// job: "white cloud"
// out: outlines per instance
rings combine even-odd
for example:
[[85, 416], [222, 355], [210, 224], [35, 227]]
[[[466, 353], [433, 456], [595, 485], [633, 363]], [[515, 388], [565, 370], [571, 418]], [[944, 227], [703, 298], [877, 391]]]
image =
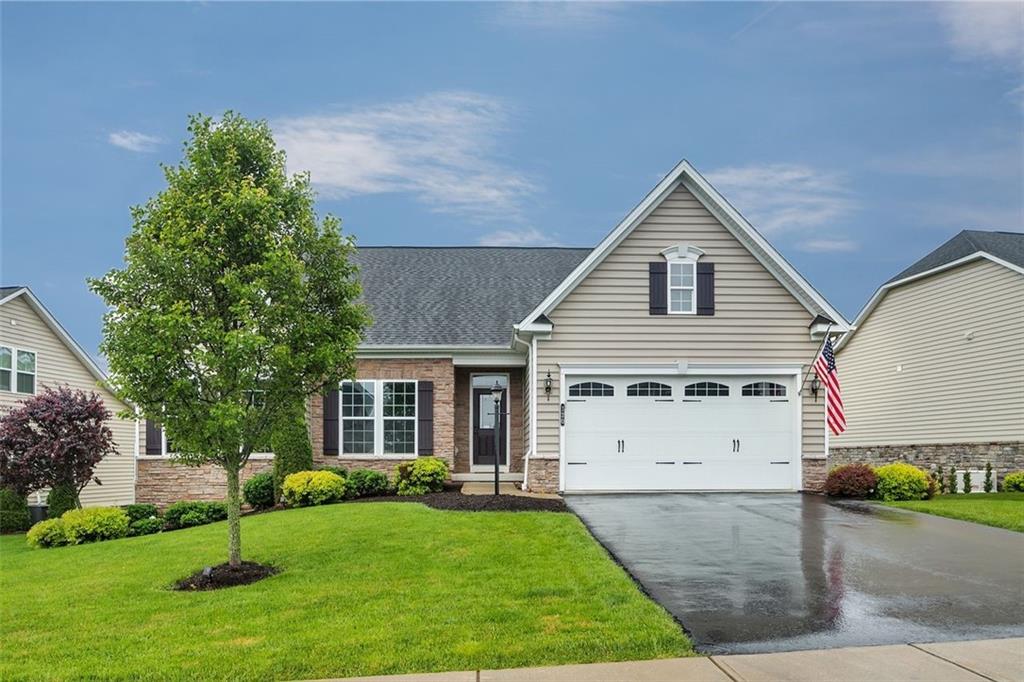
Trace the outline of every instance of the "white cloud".
[[505, 131], [511, 113], [501, 100], [472, 92], [439, 92], [409, 100], [345, 111], [340, 114], [286, 118], [273, 122], [275, 139], [286, 151], [291, 169], [310, 172], [312, 181], [324, 196], [342, 198], [356, 195], [398, 192], [410, 193], [435, 211], [461, 214], [478, 220], [520, 220], [524, 200], [537, 192], [534, 182], [499, 158], [496, 149], [499, 138]]
[[146, 153], [155, 151], [162, 142], [160, 138], [135, 131], [123, 130], [110, 133], [108, 137], [108, 142], [113, 145], [134, 152]]
[[556, 246], [560, 243], [551, 236], [541, 232], [535, 228], [529, 228], [520, 230], [504, 230], [491, 233], [480, 238], [479, 243], [485, 246]]
[[1019, 69], [1024, 50], [1024, 2], [997, 2], [961, 1], [938, 4], [940, 18], [947, 29], [951, 45], [958, 55], [967, 59], [1008, 60], [1012, 66]]
[[497, 2], [488, 5], [496, 11], [489, 17], [490, 23], [507, 28], [539, 30], [590, 30], [606, 27], [623, 7], [623, 3], [574, 1], [564, 2], [550, 2], [542, 0], [514, 2]]
[[821, 253], [850, 252], [858, 250], [859, 246], [857, 242], [847, 239], [810, 239], [797, 244], [796, 248], [802, 251], [813, 253]]
[[834, 225], [857, 207], [839, 175], [796, 164], [764, 164], [720, 169], [707, 174], [708, 180], [763, 233], [770, 235], [786, 234], [795, 237], [804, 237], [820, 243], [832, 241], [828, 233], [835, 229]]

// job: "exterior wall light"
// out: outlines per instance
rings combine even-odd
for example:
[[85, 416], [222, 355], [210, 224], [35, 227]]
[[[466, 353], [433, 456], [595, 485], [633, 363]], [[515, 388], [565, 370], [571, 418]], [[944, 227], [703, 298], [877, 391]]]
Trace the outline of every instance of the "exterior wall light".
[[550, 370], [548, 370], [544, 382], [544, 389], [546, 397], [550, 397], [552, 390], [552, 379]]
[[821, 383], [816, 373], [811, 381], [810, 386], [814, 398], [817, 402], [818, 393], [820, 389]]

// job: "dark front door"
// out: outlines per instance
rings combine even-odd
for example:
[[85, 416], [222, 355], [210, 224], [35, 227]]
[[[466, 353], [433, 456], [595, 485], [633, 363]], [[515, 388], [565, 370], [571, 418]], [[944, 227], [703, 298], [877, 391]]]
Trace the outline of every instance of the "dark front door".
[[473, 407], [473, 465], [489, 465], [493, 467], [495, 454], [495, 432], [496, 424], [500, 424], [498, 436], [498, 442], [499, 464], [503, 466], [507, 464], [507, 452], [506, 439], [507, 417], [502, 415], [507, 412], [507, 389], [503, 390], [500, 406], [501, 419], [496, 420], [494, 413], [495, 403], [492, 396], [491, 389], [476, 388], [472, 390]]

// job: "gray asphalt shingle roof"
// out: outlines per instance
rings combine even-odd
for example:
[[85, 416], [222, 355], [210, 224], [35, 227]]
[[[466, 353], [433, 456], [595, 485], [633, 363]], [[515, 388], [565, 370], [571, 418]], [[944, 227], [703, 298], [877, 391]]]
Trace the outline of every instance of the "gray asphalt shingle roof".
[[364, 340], [364, 345], [480, 345], [507, 346], [511, 344], [513, 325], [519, 323], [590, 253], [591, 249], [566, 248], [472, 247], [358, 247], [355, 259], [359, 266], [364, 295], [374, 320]]
[[6, 298], [8, 296], [26, 287], [18, 286], [2, 286], [0, 289], [0, 299]]
[[952, 238], [921, 259], [888, 281], [891, 282], [900, 280], [944, 265], [978, 252], [983, 251], [1020, 267], [1024, 267], [1024, 233], [993, 231], [963, 230]]

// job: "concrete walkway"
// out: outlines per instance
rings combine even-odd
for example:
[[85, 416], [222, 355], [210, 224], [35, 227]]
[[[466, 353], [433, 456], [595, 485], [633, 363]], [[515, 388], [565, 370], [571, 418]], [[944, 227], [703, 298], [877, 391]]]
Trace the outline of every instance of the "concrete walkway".
[[[499, 494], [544, 499], [557, 499], [561, 497], [556, 494], [547, 494], [527, 492], [519, 488], [517, 484], [509, 482], [499, 482]], [[461, 488], [462, 493], [468, 495], [494, 495], [494, 487], [493, 482], [476, 482], [464, 482]]]
[[1024, 638], [1006, 639], [846, 648], [761, 654], [734, 655], [517, 669], [474, 671], [377, 677], [349, 678], [347, 682], [505, 682], [819, 682], [981, 682], [1024, 682]]

